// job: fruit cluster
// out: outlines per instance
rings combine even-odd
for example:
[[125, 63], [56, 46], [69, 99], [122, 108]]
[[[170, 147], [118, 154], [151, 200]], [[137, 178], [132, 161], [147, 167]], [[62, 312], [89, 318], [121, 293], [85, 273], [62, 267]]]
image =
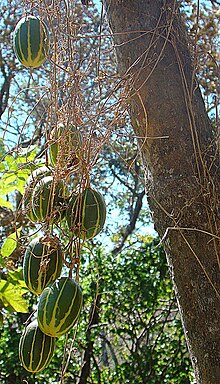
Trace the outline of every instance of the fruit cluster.
[[[81, 290], [76, 281], [70, 277], [61, 276], [64, 258], [60, 240], [48, 232], [32, 240], [27, 247], [24, 257], [23, 268], [23, 274], [26, 285], [31, 292], [39, 296], [37, 318], [26, 326], [21, 338], [19, 346], [19, 354], [22, 365], [30, 372], [39, 372], [47, 366], [53, 355], [56, 338], [68, 332], [76, 322], [80, 314], [83, 298]], [[50, 166], [43, 166], [34, 171], [30, 176], [26, 184], [23, 200], [23, 209], [25, 213], [32, 222], [41, 223], [43, 227], [48, 227], [65, 219], [73, 237], [84, 240], [90, 239], [97, 235], [103, 228], [106, 216], [106, 208], [105, 203], [100, 193], [90, 187], [89, 183], [81, 185], [70, 194], [65, 177], [60, 177], [57, 171], [57, 165], [68, 168], [72, 166], [77, 167], [82, 150], [83, 144], [82, 136], [78, 128], [72, 125], [60, 123], [52, 130], [48, 147], [49, 151]], [[49, 35], [46, 25], [39, 19], [33, 16], [26, 16], [17, 24], [14, 34], [14, 48], [17, 57], [22, 64], [30, 68], [37, 68], [46, 60], [49, 48]]]
[[19, 347], [19, 354], [21, 362], [25, 369], [31, 372], [38, 372], [44, 369], [52, 358], [55, 345], [55, 338], [67, 333], [77, 320], [79, 316], [82, 304], [82, 293], [80, 288], [74, 280], [68, 277], [60, 277], [63, 264], [63, 254], [60, 243], [58, 238], [54, 236], [46, 236], [42, 237], [38, 237], [31, 241], [27, 248], [24, 256], [23, 269], [23, 274], [25, 282], [30, 291], [35, 294], [40, 296], [37, 313], [37, 319], [31, 322], [25, 329], [21, 337]]

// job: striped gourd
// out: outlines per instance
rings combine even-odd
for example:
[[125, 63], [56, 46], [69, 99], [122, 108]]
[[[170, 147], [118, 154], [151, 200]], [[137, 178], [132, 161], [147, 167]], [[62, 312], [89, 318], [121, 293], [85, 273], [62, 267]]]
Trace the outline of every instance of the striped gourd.
[[44, 289], [39, 301], [38, 306], [38, 314], [37, 318], [40, 329], [46, 334], [53, 337], [58, 337], [68, 332], [73, 326], [77, 320], [80, 314], [83, 299], [81, 290], [77, 283], [72, 279], [68, 277], [61, 277]]
[[29, 177], [26, 183], [25, 188], [22, 207], [24, 212], [27, 216], [32, 222], [37, 222], [38, 220], [33, 210], [32, 202], [32, 198], [33, 190], [36, 185], [42, 178], [51, 174], [51, 169], [45, 166], [44, 166], [35, 170]]
[[36, 68], [43, 64], [47, 57], [49, 48], [49, 35], [48, 30], [44, 22], [33, 16], [24, 16], [18, 23], [15, 29], [14, 34], [14, 49], [17, 57], [20, 62], [25, 66], [31, 68]]
[[43, 222], [47, 220], [47, 219], [51, 222], [56, 222], [62, 219], [65, 214], [65, 210], [67, 202], [68, 196], [68, 191], [66, 186], [63, 180], [60, 180], [55, 183], [55, 182], [52, 176], [48, 176], [41, 179], [36, 185], [33, 191], [32, 200], [32, 205], [34, 213], [37, 218], [38, 222]]
[[50, 362], [53, 356], [55, 345], [55, 339], [49, 336], [44, 334], [40, 329], [38, 325], [37, 320], [32, 321], [25, 329], [21, 337], [19, 345], [19, 356], [21, 363], [26, 370], [33, 373], [42, 371]]
[[24, 280], [27, 286], [30, 291], [37, 295], [41, 294], [44, 288], [59, 277], [61, 273], [63, 262], [61, 247], [58, 239], [53, 237], [38, 237], [30, 242], [27, 248], [24, 256], [23, 269], [23, 274]]
[[69, 165], [72, 166], [78, 163], [80, 154], [80, 150], [83, 146], [82, 141], [82, 136], [80, 132], [76, 126], [72, 125], [66, 126], [60, 123], [57, 127], [52, 130], [51, 135], [51, 144], [49, 148], [50, 161], [53, 166], [56, 166], [58, 160], [61, 165], [71, 164]]
[[74, 195], [71, 197], [68, 208], [66, 213], [66, 217], [69, 228], [73, 231], [74, 235], [83, 239], [90, 239], [97, 235], [102, 229], [104, 225], [106, 217], [106, 206], [104, 201], [100, 193], [90, 188], [86, 188], [82, 194]]

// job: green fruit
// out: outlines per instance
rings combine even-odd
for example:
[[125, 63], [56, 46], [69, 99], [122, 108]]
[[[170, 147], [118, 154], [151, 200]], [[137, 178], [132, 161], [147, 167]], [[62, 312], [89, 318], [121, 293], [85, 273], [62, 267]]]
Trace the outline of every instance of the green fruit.
[[38, 237], [30, 242], [27, 248], [24, 256], [23, 269], [23, 274], [24, 280], [27, 286], [30, 291], [37, 295], [41, 294], [44, 288], [59, 277], [61, 273], [63, 262], [61, 247], [58, 239], [53, 237]]
[[25, 329], [21, 337], [19, 345], [19, 356], [21, 363], [26, 370], [33, 373], [42, 371], [48, 365], [52, 358], [54, 351], [55, 343], [55, 339], [49, 336], [44, 334], [40, 329], [36, 320], [28, 325]]
[[51, 222], [56, 222], [62, 219], [65, 212], [68, 196], [68, 191], [66, 186], [64, 182], [60, 180], [55, 183], [53, 177], [48, 176], [41, 179], [36, 185], [33, 191], [32, 202], [33, 211], [39, 222], [43, 222], [47, 220], [47, 219]]
[[68, 126], [64, 126], [63, 124], [59, 124], [57, 128], [53, 129], [51, 133], [51, 144], [49, 148], [50, 161], [53, 166], [56, 166], [57, 162], [58, 162], [65, 166], [66, 164], [70, 163], [71, 166], [77, 164], [79, 160], [80, 152], [83, 146], [82, 141], [82, 136], [79, 131], [77, 127], [72, 125]]
[[82, 303], [83, 298], [81, 290], [77, 283], [72, 279], [68, 277], [61, 277], [44, 289], [39, 301], [38, 308], [38, 314], [37, 318], [40, 329], [46, 334], [53, 337], [58, 337], [68, 332], [73, 326], [76, 322], [80, 314]]
[[68, 208], [66, 213], [66, 217], [69, 228], [73, 231], [74, 235], [82, 239], [90, 239], [97, 235], [103, 228], [105, 222], [106, 216], [106, 206], [104, 201], [100, 193], [90, 188], [86, 188], [82, 194], [74, 195], [70, 199]]
[[44, 22], [40, 21], [37, 17], [31, 16], [25, 16], [20, 20], [16, 26], [14, 33], [14, 49], [17, 57], [20, 62], [25, 66], [31, 68], [36, 68], [43, 64], [47, 57], [49, 49], [49, 35], [47, 27]]
[[38, 220], [33, 210], [32, 201], [33, 190], [36, 185], [40, 180], [41, 179], [46, 176], [51, 175], [51, 169], [45, 166], [44, 166], [35, 170], [29, 177], [27, 181], [25, 186], [25, 190], [23, 198], [23, 210], [28, 217], [32, 222], [37, 222]]

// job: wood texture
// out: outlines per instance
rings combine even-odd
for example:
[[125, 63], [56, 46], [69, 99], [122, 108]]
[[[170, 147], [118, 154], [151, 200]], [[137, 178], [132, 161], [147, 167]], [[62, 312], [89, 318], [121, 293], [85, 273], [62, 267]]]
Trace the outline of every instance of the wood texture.
[[164, 240], [169, 266], [175, 288], [186, 337], [194, 368], [197, 383], [208, 384], [216, 384], [220, 379], [220, 321], [219, 237], [220, 220], [219, 215], [219, 188], [220, 184], [219, 165], [219, 158], [217, 153], [215, 133], [209, 122], [199, 88], [195, 78], [195, 73], [187, 39], [185, 27], [181, 19], [176, 1], [118, 0], [104, 0], [105, 6], [113, 37], [121, 77], [126, 81], [130, 99], [130, 113], [133, 127], [138, 138], [146, 174], [146, 191], [157, 231]]

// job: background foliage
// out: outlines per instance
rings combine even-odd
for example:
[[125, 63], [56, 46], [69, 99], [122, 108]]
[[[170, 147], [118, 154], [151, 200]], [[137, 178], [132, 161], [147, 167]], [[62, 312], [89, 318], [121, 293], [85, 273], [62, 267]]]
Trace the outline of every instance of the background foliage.
[[[72, 353], [63, 383], [72, 383], [79, 379], [81, 360], [83, 352], [90, 350], [90, 373], [88, 382], [101, 383], [131, 383], [134, 379], [135, 372], [135, 382], [140, 383], [146, 382], [151, 383], [190, 383], [191, 367], [182, 329], [167, 269], [165, 256], [162, 248], [158, 246], [158, 241], [151, 238], [145, 238], [128, 250], [122, 252], [116, 257], [110, 253], [106, 253], [102, 248], [94, 246], [91, 252], [84, 252], [82, 256], [81, 279], [81, 284], [84, 294], [84, 306], [77, 330], [72, 329], [67, 340], [64, 336], [58, 340], [55, 356], [48, 368], [41, 373], [33, 375], [27, 374], [20, 366], [15, 348], [18, 344], [26, 315], [19, 314], [6, 317], [1, 335], [1, 357], [0, 361], [1, 371], [0, 377], [2, 382], [19, 383], [25, 379], [30, 383], [51, 383], [59, 382], [59, 378], [68, 358], [68, 354], [72, 349]], [[63, 352], [64, 348], [66, 354], [63, 362]], [[33, 299], [28, 308], [32, 309]]]

